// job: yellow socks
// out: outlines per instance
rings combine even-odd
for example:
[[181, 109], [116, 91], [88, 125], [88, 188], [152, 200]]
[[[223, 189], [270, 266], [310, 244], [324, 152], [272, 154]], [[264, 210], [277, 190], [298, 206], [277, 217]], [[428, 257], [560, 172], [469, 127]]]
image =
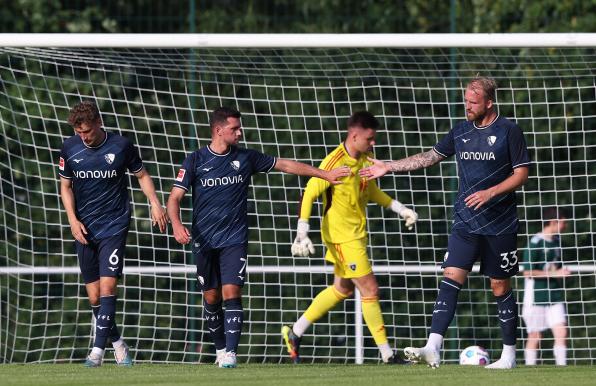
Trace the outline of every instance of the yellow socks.
[[386, 344], [388, 341], [386, 333], [382, 314], [378, 297], [362, 297], [362, 311], [364, 319], [376, 344], [379, 345]]
[[[311, 304], [305, 312], [304, 317], [313, 323], [322, 317], [339, 303], [347, 298], [347, 296], [336, 290], [333, 286], [329, 286], [324, 290], [319, 293], [313, 300]], [[382, 324], [382, 318], [381, 321]]]

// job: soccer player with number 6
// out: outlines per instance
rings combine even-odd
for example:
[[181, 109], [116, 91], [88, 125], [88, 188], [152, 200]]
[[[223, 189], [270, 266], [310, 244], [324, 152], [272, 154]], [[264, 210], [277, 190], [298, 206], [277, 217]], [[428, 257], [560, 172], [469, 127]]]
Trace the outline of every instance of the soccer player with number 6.
[[439, 367], [440, 351], [445, 333], [455, 314], [459, 292], [477, 258], [481, 259], [480, 271], [490, 278], [491, 288], [497, 300], [498, 317], [503, 335], [503, 349], [499, 360], [485, 367], [489, 369], [508, 369], [516, 366], [516, 353], [515, 349], [518, 327], [518, 310], [510, 279], [518, 272], [517, 240], [518, 224], [515, 191], [527, 181], [530, 158], [522, 131], [515, 123], [498, 115], [495, 109], [495, 98], [496, 82], [492, 79], [478, 76], [468, 83], [464, 95], [467, 120], [456, 125], [449, 132], [432, 150], [396, 161], [387, 162], [371, 159], [373, 165], [360, 171], [361, 177], [378, 178], [389, 172], [404, 172], [429, 167], [451, 156], [456, 155], [459, 178], [459, 189], [454, 207], [454, 220], [443, 265], [444, 273], [434, 307], [430, 333], [426, 346], [421, 348], [407, 347], [404, 351], [407, 358], [413, 361], [423, 361], [433, 368]]
[[107, 338], [112, 341], [116, 363], [121, 366], [132, 366], [132, 361], [128, 346], [121, 337], [115, 322], [117, 289], [117, 282], [122, 273], [126, 243], [131, 213], [127, 183], [126, 169], [136, 176], [143, 192], [150, 202], [153, 225], [158, 225], [161, 232], [165, 231], [168, 222], [165, 210], [158, 199], [152, 179], [144, 167], [137, 150], [127, 138], [114, 133], [103, 130], [99, 110], [93, 102], [85, 101], [72, 107], [68, 121], [77, 134], [65, 140], [59, 159], [60, 193], [75, 242], [80, 268], [90, 303], [96, 320], [95, 339], [92, 350], [85, 361], [85, 367], [97, 367], [102, 364]]

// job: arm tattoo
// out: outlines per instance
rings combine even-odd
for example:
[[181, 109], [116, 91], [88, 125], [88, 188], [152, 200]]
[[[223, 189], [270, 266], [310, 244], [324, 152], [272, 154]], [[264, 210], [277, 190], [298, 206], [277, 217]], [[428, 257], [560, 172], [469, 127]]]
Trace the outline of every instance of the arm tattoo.
[[416, 170], [428, 167], [433, 165], [445, 159], [435, 151], [432, 149], [429, 151], [420, 153], [397, 161], [393, 161], [389, 163], [390, 170], [393, 172], [403, 172]]

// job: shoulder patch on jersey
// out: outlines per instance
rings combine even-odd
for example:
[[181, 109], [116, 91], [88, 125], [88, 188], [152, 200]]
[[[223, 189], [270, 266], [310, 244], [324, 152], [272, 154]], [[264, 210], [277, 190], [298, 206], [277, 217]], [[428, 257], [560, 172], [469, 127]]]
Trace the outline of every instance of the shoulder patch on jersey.
[[65, 162], [63, 157], [60, 157], [59, 160], [59, 170], [64, 171], [65, 169]]
[[177, 175], [176, 180], [177, 181], [182, 182], [185, 176], [186, 170], [184, 169], [180, 169]]

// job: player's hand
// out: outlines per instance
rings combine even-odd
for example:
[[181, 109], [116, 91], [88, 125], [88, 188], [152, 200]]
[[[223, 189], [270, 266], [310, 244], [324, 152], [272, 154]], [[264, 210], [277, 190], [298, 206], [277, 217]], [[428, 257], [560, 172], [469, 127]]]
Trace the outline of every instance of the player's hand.
[[388, 164], [382, 161], [369, 157], [367, 157], [368, 161], [374, 163], [370, 166], [360, 169], [359, 174], [362, 177], [369, 179], [375, 179], [385, 175], [390, 171]]
[[344, 183], [343, 182], [338, 180], [339, 179], [350, 175], [352, 173], [351, 172], [350, 168], [346, 166], [342, 166], [329, 171], [326, 171], [325, 176], [326, 174], [325, 179], [333, 185], [336, 185]]
[[82, 244], [86, 245], [89, 243], [88, 242], [85, 237], [88, 233], [84, 225], [80, 221], [76, 220], [75, 220], [70, 224], [71, 226], [71, 232], [75, 239]]
[[405, 221], [405, 225], [408, 230], [412, 230], [415, 223], [417, 222], [418, 218], [418, 214], [413, 210], [406, 207], [405, 206], [399, 214]]
[[467, 207], [473, 208], [475, 211], [481, 207], [492, 198], [492, 195], [488, 189], [486, 190], [481, 190], [474, 193], [466, 197], [464, 201]]
[[314, 254], [315, 250], [313, 244], [308, 236], [309, 226], [308, 222], [304, 220], [298, 220], [297, 235], [292, 245], [291, 250], [292, 256], [296, 256], [307, 257], [311, 254]]
[[401, 218], [405, 220], [405, 225], [408, 230], [412, 230], [414, 225], [418, 219], [418, 214], [413, 210], [407, 207], [396, 200], [392, 200], [390, 208], [393, 211], [398, 214]]
[[176, 240], [177, 241], [182, 244], [189, 244], [191, 240], [190, 232], [187, 228], [180, 224], [179, 226], [174, 225], [173, 228], [174, 236]]
[[152, 225], [155, 226], [157, 225], [159, 228], [161, 233], [164, 233], [167, 228], [167, 224], [169, 221], [169, 219], [165, 209], [160, 205], [151, 205], [151, 211]]

